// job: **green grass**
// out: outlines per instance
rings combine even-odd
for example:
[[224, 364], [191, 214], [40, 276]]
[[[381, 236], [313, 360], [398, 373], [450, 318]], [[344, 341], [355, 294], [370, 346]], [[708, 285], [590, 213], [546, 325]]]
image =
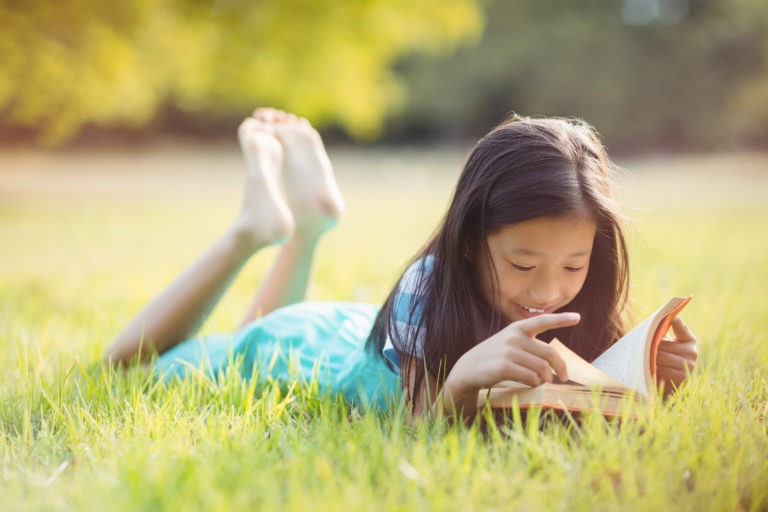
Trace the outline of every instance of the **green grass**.
[[[363, 416], [340, 403], [322, 400], [310, 389], [284, 389], [244, 382], [232, 374], [217, 382], [200, 379], [165, 387], [144, 371], [111, 373], [97, 363], [108, 340], [147, 299], [189, 262], [224, 228], [237, 209], [239, 176], [234, 158], [211, 176], [193, 168], [187, 173], [142, 161], [152, 168], [91, 172], [103, 161], [89, 155], [64, 155], [28, 158], [14, 154], [4, 160], [14, 164], [0, 174], [0, 452], [0, 510], [154, 510], [158, 509], [371, 510], [768, 510], [768, 317], [765, 295], [768, 283], [767, 176], [745, 171], [741, 159], [721, 157], [717, 169], [700, 170], [703, 159], [645, 162], [642, 173], [626, 183], [625, 200], [632, 218], [632, 310], [641, 318], [673, 294], [696, 294], [683, 316], [699, 337], [700, 361], [688, 385], [667, 404], [658, 404], [639, 420], [618, 425], [590, 415], [581, 423], [508, 423], [482, 431], [477, 427], [450, 427], [442, 423], [407, 428], [398, 412]], [[372, 154], [383, 167], [374, 169], [364, 155], [339, 155], [340, 181], [350, 204], [348, 219], [321, 246], [311, 298], [381, 301], [404, 264], [439, 219], [461, 159], [455, 154], [452, 170], [407, 167], [389, 154]], [[239, 319], [274, 253], [267, 252], [250, 263], [204, 329], [208, 332], [226, 330]], [[115, 155], [115, 166], [136, 156]], [[195, 158], [177, 165], [194, 167]], [[664, 173], [676, 166], [674, 180]]]

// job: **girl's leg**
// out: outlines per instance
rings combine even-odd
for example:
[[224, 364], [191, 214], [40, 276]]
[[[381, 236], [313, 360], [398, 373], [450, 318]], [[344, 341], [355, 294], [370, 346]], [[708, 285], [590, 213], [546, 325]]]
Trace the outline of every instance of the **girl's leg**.
[[243, 325], [279, 307], [303, 300], [306, 293], [316, 246], [323, 234], [336, 224], [344, 209], [344, 202], [335, 180], [332, 167], [319, 134], [306, 119], [272, 109], [259, 109], [254, 114], [254, 118], [271, 126], [283, 146], [284, 160], [282, 176], [285, 197], [295, 219], [295, 234], [287, 244], [282, 247], [276, 260], [256, 295], [243, 321]]
[[161, 353], [193, 335], [199, 328], [228, 286], [251, 255], [265, 246], [283, 242], [290, 238], [295, 226], [289, 209], [279, 192], [279, 175], [284, 156], [282, 147], [270, 125], [249, 117], [241, 124], [238, 134], [247, 165], [245, 195], [242, 210], [230, 229], [173, 282], [138, 313], [108, 348], [104, 357], [106, 362], [123, 363], [145, 359], [154, 352]]

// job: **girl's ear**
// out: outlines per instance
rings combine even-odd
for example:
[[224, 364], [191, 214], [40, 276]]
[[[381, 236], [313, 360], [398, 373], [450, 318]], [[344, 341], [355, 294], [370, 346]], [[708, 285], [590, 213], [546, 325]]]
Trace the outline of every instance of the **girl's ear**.
[[472, 262], [472, 244], [471, 242], [467, 237], [462, 244], [462, 254], [464, 259], [469, 262]]

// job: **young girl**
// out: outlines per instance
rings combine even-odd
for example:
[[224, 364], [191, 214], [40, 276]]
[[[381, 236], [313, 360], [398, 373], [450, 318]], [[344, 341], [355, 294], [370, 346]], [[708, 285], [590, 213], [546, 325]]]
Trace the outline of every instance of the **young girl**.
[[[623, 334], [620, 318], [626, 299], [628, 283], [627, 251], [611, 189], [612, 164], [595, 132], [583, 122], [560, 119], [513, 118], [491, 131], [471, 151], [442, 224], [412, 261], [381, 308], [370, 304], [307, 302], [303, 301], [316, 243], [343, 213], [344, 205], [320, 137], [306, 120], [272, 109], [260, 109], [240, 125], [239, 138], [248, 169], [243, 207], [232, 227], [182, 275], [143, 309], [108, 349], [105, 358], [113, 363], [145, 360], [154, 353], [162, 354], [154, 364], [166, 375], [180, 375], [203, 368], [215, 374], [225, 370], [235, 360], [246, 378], [315, 379], [323, 390], [344, 396], [358, 406], [382, 408], [392, 404], [401, 391], [414, 416], [445, 411], [471, 418], [483, 401], [479, 391], [505, 379], [534, 385], [568, 377], [563, 361], [545, 342], [556, 336], [585, 359], [592, 360]], [[264, 246], [284, 244], [237, 332], [189, 340], [248, 258]], [[695, 337], [679, 317], [673, 323], [674, 336], [664, 340], [659, 350], [657, 378], [668, 390], [680, 385], [694, 366], [697, 356]]]

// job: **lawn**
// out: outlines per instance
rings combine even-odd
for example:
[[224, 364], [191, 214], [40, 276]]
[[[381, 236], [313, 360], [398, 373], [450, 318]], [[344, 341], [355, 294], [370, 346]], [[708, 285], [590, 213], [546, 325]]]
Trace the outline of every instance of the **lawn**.
[[[643, 318], [673, 294], [695, 294], [683, 316], [699, 337], [700, 361], [687, 386], [665, 404], [657, 404], [637, 420], [618, 424], [590, 414], [581, 422], [507, 423], [487, 428], [447, 426], [442, 421], [408, 428], [399, 413], [360, 414], [340, 403], [320, 400], [311, 389], [285, 389], [245, 382], [230, 374], [218, 382], [197, 378], [178, 385], [163, 386], [144, 371], [113, 373], [98, 365], [101, 350], [134, 312], [211, 242], [235, 215], [240, 201], [241, 163], [233, 146], [167, 146], [138, 150], [43, 153], [3, 150], [0, 154], [0, 436], [0, 510], [311, 510], [768, 510], [768, 260], [768, 155], [719, 155], [621, 161], [630, 174], [620, 179], [632, 249], [632, 312]], [[348, 216], [320, 247], [310, 298], [379, 302], [441, 216], [464, 155], [459, 150], [339, 149], [331, 152], [349, 207]], [[204, 332], [228, 331], [242, 316], [274, 252], [265, 250], [248, 265], [205, 326]]]

